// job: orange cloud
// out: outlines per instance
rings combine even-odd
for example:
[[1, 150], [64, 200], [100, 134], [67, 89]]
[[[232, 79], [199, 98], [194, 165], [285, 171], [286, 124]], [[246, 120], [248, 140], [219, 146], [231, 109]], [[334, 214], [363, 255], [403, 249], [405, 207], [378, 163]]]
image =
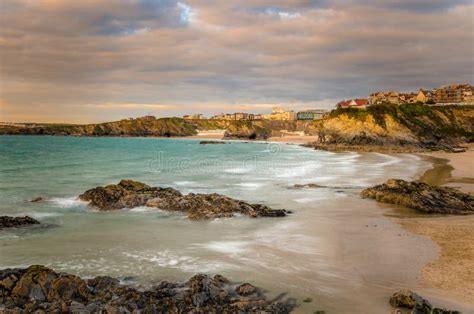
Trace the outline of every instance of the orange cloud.
[[161, 110], [171, 110], [179, 108], [175, 105], [166, 104], [146, 103], [107, 103], [105, 104], [87, 104], [84, 106], [94, 107], [92, 108], [109, 109], [140, 109]]

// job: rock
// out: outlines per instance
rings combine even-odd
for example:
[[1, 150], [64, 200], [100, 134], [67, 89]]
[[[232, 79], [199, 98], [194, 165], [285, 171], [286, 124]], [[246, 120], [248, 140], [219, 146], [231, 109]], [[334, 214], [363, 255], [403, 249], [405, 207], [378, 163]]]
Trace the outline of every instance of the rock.
[[44, 200], [44, 198], [42, 197], [37, 197], [33, 198], [30, 202], [40, 202]]
[[455, 214], [459, 215], [474, 214], [474, 196], [466, 194], [452, 188], [432, 186], [421, 182], [410, 182], [398, 179], [389, 179], [386, 183], [362, 190], [361, 195], [364, 198], [371, 198], [380, 202], [396, 204], [408, 207], [427, 214]]
[[326, 187], [318, 184], [313, 183], [309, 183], [307, 184], [294, 184], [292, 188], [296, 189], [311, 188], [322, 188]]
[[[164, 281], [149, 290], [142, 291], [130, 286], [120, 285], [118, 280], [110, 277], [97, 277], [86, 281], [76, 276], [63, 273], [58, 273], [44, 266], [31, 266], [26, 269], [10, 269], [0, 270], [0, 303], [4, 311], [10, 313], [30, 312], [43, 313], [57, 312], [72, 313], [141, 313], [232, 313], [240, 311], [256, 313], [290, 313], [296, 305], [290, 300], [269, 300], [264, 296], [250, 291], [256, 291], [255, 287], [248, 283], [238, 286], [243, 289], [233, 289], [234, 285], [221, 275], [210, 276], [199, 274], [182, 283], [173, 283]], [[247, 296], [241, 298], [241, 292]]]
[[185, 195], [172, 188], [151, 187], [142, 183], [130, 180], [123, 180], [114, 186], [114, 184], [103, 187], [98, 187], [87, 191], [79, 196], [80, 199], [90, 202], [89, 204], [102, 210], [110, 210], [142, 206], [155, 207], [164, 210], [170, 211], [185, 212], [190, 219], [205, 219], [227, 217], [232, 217], [236, 214], [240, 214], [252, 217], [282, 217], [291, 212], [280, 209], [272, 209], [266, 206], [258, 204], [251, 204], [215, 193], [211, 194], [196, 194], [192, 193]]
[[19, 217], [1, 216], [0, 217], [0, 229], [8, 228], [12, 228], [26, 226], [31, 225], [40, 224], [40, 222], [28, 216]]
[[397, 292], [393, 294], [389, 301], [392, 306], [397, 308], [401, 308], [412, 309], [411, 313], [414, 314], [460, 314], [460, 312], [437, 308], [433, 308], [431, 304], [426, 300], [419, 295], [407, 289], [402, 289]]
[[215, 144], [227, 144], [227, 142], [221, 141], [201, 141], [198, 143], [202, 145]]
[[461, 314], [461, 312], [457, 311], [442, 309], [438, 308], [434, 308], [431, 313], [432, 314]]
[[240, 285], [236, 288], [236, 291], [239, 295], [246, 296], [253, 294], [257, 291], [255, 286], [254, 286], [249, 283], [245, 283]]
[[427, 301], [417, 294], [407, 289], [403, 289], [393, 294], [389, 301], [392, 306], [395, 307], [405, 308], [412, 309], [416, 307], [422, 307], [431, 308], [431, 304]]

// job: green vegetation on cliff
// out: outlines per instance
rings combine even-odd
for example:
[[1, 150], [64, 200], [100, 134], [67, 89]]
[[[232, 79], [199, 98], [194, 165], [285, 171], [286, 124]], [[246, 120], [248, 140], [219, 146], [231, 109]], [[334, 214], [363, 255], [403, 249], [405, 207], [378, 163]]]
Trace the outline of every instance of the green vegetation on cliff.
[[166, 118], [156, 119], [152, 117], [143, 117], [145, 118], [130, 119], [96, 124], [78, 125], [47, 124], [38, 126], [16, 127], [8, 126], [0, 127], [0, 134], [13, 134], [36, 135], [64, 135], [87, 136], [161, 136], [165, 137], [180, 136], [188, 136], [197, 134], [195, 125], [191, 124], [184, 120], [179, 118]]
[[390, 137], [394, 124], [398, 124], [398, 129], [405, 129], [418, 139], [435, 140], [455, 138], [470, 142], [474, 141], [474, 106], [457, 106], [453, 105], [441, 106], [429, 106], [422, 104], [404, 104], [399, 106], [392, 104], [384, 103], [386, 104], [374, 105], [369, 107], [365, 110], [350, 108], [340, 108], [332, 111], [328, 119], [336, 120], [344, 116], [348, 118], [347, 124], [352, 124], [356, 125], [357, 122], [366, 123], [368, 133], [373, 130], [370, 130], [369, 121], [373, 122], [373, 129], [377, 126], [381, 128], [385, 136]]

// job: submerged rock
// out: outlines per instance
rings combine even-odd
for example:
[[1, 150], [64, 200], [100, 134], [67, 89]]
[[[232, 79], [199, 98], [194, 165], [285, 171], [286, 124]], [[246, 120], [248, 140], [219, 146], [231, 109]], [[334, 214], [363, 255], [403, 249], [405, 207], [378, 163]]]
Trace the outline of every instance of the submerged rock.
[[460, 314], [460, 312], [438, 308], [433, 308], [429, 301], [426, 300], [419, 295], [407, 289], [402, 289], [392, 295], [389, 301], [392, 306], [398, 308], [412, 309], [411, 313], [416, 314]]
[[1, 216], [0, 217], [0, 229], [9, 228], [21, 227], [31, 225], [40, 224], [40, 222], [28, 216], [19, 217]]
[[29, 202], [40, 202], [44, 200], [44, 198], [42, 197], [36, 197], [30, 200], [32, 201]]
[[308, 183], [306, 184], [295, 184], [290, 188], [296, 189], [313, 188], [324, 188], [326, 187], [315, 183]]
[[371, 198], [380, 202], [396, 204], [408, 207], [427, 214], [456, 214], [461, 215], [470, 214], [474, 214], [474, 197], [470, 195], [448, 187], [441, 187], [433, 186], [420, 182], [410, 182], [398, 179], [389, 179], [386, 183], [362, 190], [361, 195], [364, 198]]
[[252, 295], [253, 294], [257, 292], [257, 288], [251, 284], [249, 283], [245, 283], [240, 285], [236, 288], [236, 291], [239, 295], [244, 296]]
[[227, 144], [227, 142], [221, 141], [201, 141], [198, 143], [202, 145], [213, 144]]
[[83, 312], [126, 313], [130, 312], [157, 313], [232, 313], [239, 312], [262, 313], [289, 313], [296, 306], [292, 300], [269, 300], [257, 289], [252, 292], [252, 296], [241, 296], [235, 289], [235, 284], [230, 283], [227, 279], [219, 275], [211, 276], [200, 274], [195, 276], [183, 283], [162, 282], [149, 290], [143, 291], [130, 286], [121, 285], [117, 279], [106, 277], [101, 277], [85, 280], [73, 275], [62, 273], [58, 273], [46, 267], [35, 265], [25, 269], [8, 269], [0, 270], [0, 303], [6, 311], [14, 313], [19, 311], [32, 312]]
[[131, 208], [141, 206], [155, 207], [163, 210], [185, 212], [190, 219], [204, 219], [226, 217], [232, 217], [236, 214], [240, 214], [252, 217], [284, 217], [290, 212], [282, 209], [272, 209], [264, 205], [258, 204], [252, 204], [215, 193], [211, 194], [196, 194], [192, 193], [185, 195], [172, 188], [151, 187], [143, 183], [130, 180], [123, 180], [116, 184], [108, 185], [104, 187], [98, 187], [87, 191], [79, 196], [80, 199], [89, 202], [89, 204], [102, 210], [112, 210], [126, 208]]

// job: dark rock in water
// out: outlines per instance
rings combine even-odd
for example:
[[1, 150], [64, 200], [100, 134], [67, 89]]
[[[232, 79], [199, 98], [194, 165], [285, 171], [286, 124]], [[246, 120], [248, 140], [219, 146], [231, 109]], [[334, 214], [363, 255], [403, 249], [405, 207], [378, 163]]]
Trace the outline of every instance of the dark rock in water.
[[31, 266], [26, 269], [8, 269], [0, 270], [0, 303], [5, 311], [13, 313], [22, 312], [39, 312], [44, 313], [57, 312], [74, 313], [78, 312], [119, 313], [139, 312], [148, 313], [231, 313], [241, 312], [260, 313], [290, 313], [295, 306], [294, 302], [290, 300], [269, 300], [263, 295], [256, 291], [253, 297], [248, 296], [242, 297], [233, 289], [234, 285], [225, 278], [219, 275], [213, 277], [200, 274], [195, 276], [183, 283], [162, 282], [149, 290], [144, 291], [138, 290], [133, 287], [120, 285], [118, 280], [108, 277], [97, 277], [93, 279], [84, 280], [79, 277], [63, 273], [58, 273], [44, 266]]
[[202, 145], [213, 144], [227, 144], [227, 142], [219, 141], [201, 141], [198, 143]]
[[365, 189], [361, 193], [361, 197], [375, 199], [380, 202], [396, 204], [408, 207], [427, 214], [456, 214], [461, 215], [470, 214], [474, 214], [474, 197], [449, 187], [439, 187], [433, 186], [420, 182], [409, 182], [397, 179], [389, 179], [386, 183]]
[[249, 283], [245, 283], [240, 285], [236, 288], [236, 291], [239, 295], [244, 296], [252, 295], [253, 294], [257, 292], [257, 288]]
[[33, 198], [30, 202], [40, 202], [44, 200], [44, 198], [42, 197], [37, 197]]
[[437, 308], [433, 308], [431, 304], [426, 300], [419, 295], [407, 289], [403, 289], [393, 294], [389, 301], [392, 306], [397, 308], [401, 308], [412, 309], [411, 314], [460, 314], [460, 312], [456, 311], [449, 310]]
[[114, 184], [103, 187], [98, 187], [87, 191], [79, 196], [80, 199], [90, 202], [89, 204], [102, 210], [110, 210], [142, 206], [155, 207], [163, 210], [185, 212], [190, 219], [204, 219], [226, 217], [232, 217], [236, 214], [240, 214], [252, 217], [282, 217], [291, 212], [280, 209], [272, 209], [264, 205], [256, 204], [251, 204], [215, 193], [211, 194], [196, 194], [192, 193], [185, 195], [172, 188], [151, 187], [142, 183], [130, 180], [123, 180], [118, 184]]
[[40, 224], [40, 222], [28, 216], [19, 217], [1, 216], [0, 217], [0, 229], [7, 228], [12, 228], [25, 226], [29, 225]]
[[311, 188], [322, 188], [326, 187], [318, 184], [313, 183], [309, 183], [307, 184], [294, 184], [292, 188], [296, 189]]

